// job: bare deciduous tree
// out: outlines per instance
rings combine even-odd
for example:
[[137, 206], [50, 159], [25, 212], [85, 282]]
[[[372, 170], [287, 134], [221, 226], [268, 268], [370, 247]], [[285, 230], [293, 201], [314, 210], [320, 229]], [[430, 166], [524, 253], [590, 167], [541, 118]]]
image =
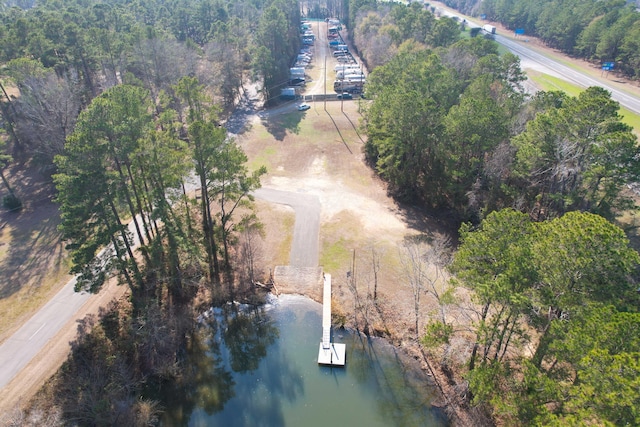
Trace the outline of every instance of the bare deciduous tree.
[[130, 64], [128, 68], [136, 77], [142, 80], [151, 93], [154, 100], [156, 100], [161, 90], [165, 90], [174, 85], [183, 77], [195, 75], [197, 70], [198, 59], [195, 51], [178, 42], [174, 39], [154, 37], [156, 38], [139, 40], [134, 46]]
[[44, 170], [52, 170], [54, 156], [63, 152], [65, 140], [73, 131], [82, 104], [77, 82], [58, 78], [55, 73], [50, 72], [42, 76], [28, 77], [19, 84], [21, 95], [15, 102], [17, 113], [16, 127], [21, 139], [30, 149], [34, 158]]
[[231, 43], [220, 41], [214, 41], [205, 46], [206, 57], [210, 64], [206, 70], [202, 70], [199, 77], [200, 81], [208, 83], [222, 98], [224, 105], [232, 105], [238, 96], [242, 84], [243, 70], [242, 51], [238, 49]]
[[260, 224], [253, 222], [247, 222], [243, 221], [241, 225], [241, 232], [239, 236], [239, 249], [238, 253], [241, 266], [240, 272], [242, 281], [240, 282], [253, 284], [257, 280], [256, 273], [263, 258], [264, 252], [264, 233]]
[[369, 252], [371, 256], [370, 260], [373, 278], [373, 296], [372, 294], [374, 305], [377, 301], [377, 296], [378, 279], [378, 274], [380, 270], [380, 260], [383, 253], [381, 249], [374, 244], [376, 243], [372, 243], [369, 248]]
[[425, 252], [424, 259], [431, 274], [428, 274], [424, 277], [427, 284], [425, 291], [436, 299], [440, 313], [441, 321], [446, 325], [446, 309], [453, 301], [453, 288], [447, 278], [446, 268], [450, 263], [452, 259], [452, 245], [449, 237], [443, 236], [437, 236], [431, 243]]
[[[353, 254], [351, 269], [347, 274], [347, 287], [353, 296], [354, 306], [354, 310], [353, 314], [355, 327], [359, 330], [362, 321], [362, 329], [365, 334], [369, 334], [369, 329], [372, 322], [372, 310], [374, 304], [370, 287], [371, 280], [369, 266], [366, 258], [368, 254], [364, 252], [365, 259], [356, 258], [356, 252], [354, 249]], [[366, 285], [366, 291], [362, 290]]]
[[413, 236], [406, 239], [401, 245], [399, 249], [400, 253], [400, 262], [406, 286], [410, 289], [413, 297], [413, 307], [415, 318], [415, 327], [416, 339], [419, 335], [420, 301], [422, 295], [425, 291], [427, 271], [426, 254], [428, 247], [422, 236]]

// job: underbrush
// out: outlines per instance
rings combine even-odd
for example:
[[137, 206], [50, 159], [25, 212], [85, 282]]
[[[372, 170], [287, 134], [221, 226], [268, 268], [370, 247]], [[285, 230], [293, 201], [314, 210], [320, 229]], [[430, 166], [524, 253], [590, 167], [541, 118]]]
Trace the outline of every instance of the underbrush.
[[136, 316], [132, 315], [132, 307], [128, 301], [114, 301], [97, 316], [89, 316], [78, 323], [78, 336], [72, 344], [71, 354], [58, 373], [47, 382], [26, 411], [14, 414], [9, 425], [53, 426], [74, 424], [99, 426], [110, 425], [144, 426], [155, 425], [158, 421], [161, 410], [159, 402], [142, 397], [141, 392], [144, 386], [150, 383], [163, 382], [177, 377], [181, 370], [178, 354], [184, 343], [195, 327], [194, 315], [189, 307], [163, 307], [156, 304], [146, 305]]

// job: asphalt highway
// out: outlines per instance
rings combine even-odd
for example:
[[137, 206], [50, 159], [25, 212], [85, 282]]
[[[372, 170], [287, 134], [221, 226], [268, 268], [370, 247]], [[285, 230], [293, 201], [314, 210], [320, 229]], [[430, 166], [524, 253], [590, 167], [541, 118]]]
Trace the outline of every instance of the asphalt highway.
[[613, 99], [617, 101], [623, 106], [635, 113], [640, 114], [640, 99], [637, 97], [613, 87], [603, 80], [597, 79], [579, 71], [564, 65], [510, 39], [496, 33], [495, 38], [496, 42], [504, 46], [521, 59], [537, 63], [542, 66], [554, 71], [558, 75], [565, 80], [585, 88], [592, 86], [599, 86], [604, 88], [611, 92]]

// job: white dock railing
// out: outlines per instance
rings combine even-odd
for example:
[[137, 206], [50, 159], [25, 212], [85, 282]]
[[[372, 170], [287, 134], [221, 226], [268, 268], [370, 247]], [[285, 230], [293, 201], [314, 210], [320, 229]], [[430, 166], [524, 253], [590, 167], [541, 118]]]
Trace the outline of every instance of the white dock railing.
[[346, 345], [344, 344], [331, 342], [331, 274], [324, 274], [323, 295], [322, 341], [320, 344], [318, 359], [318, 363], [322, 365], [344, 366], [345, 362]]
[[322, 344], [323, 349], [329, 349], [331, 345], [331, 275], [327, 274], [322, 275], [324, 279], [323, 300], [323, 314], [322, 325], [323, 329]]

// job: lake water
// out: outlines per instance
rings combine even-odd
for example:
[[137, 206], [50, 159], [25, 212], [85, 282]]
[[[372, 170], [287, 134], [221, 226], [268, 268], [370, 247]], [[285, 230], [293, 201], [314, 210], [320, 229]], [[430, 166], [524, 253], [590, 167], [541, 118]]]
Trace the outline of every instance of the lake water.
[[346, 368], [320, 367], [317, 363], [318, 348], [322, 333], [320, 304], [300, 296], [283, 296], [262, 308], [249, 310], [245, 307], [231, 306], [210, 311], [194, 339], [190, 341], [184, 355], [188, 368], [179, 382], [160, 391], [164, 410], [162, 426], [263, 426], [267, 427], [288, 426], [320, 427], [333, 426], [403, 426], [446, 426], [446, 420], [439, 409], [430, 406], [436, 391], [422, 372], [401, 362], [393, 347], [383, 341], [344, 331], [334, 331], [334, 341], [347, 344]]

